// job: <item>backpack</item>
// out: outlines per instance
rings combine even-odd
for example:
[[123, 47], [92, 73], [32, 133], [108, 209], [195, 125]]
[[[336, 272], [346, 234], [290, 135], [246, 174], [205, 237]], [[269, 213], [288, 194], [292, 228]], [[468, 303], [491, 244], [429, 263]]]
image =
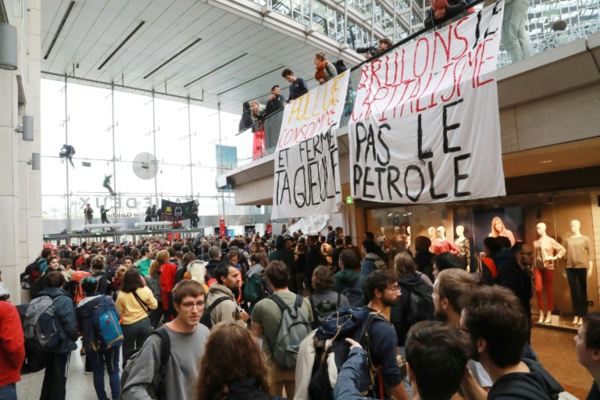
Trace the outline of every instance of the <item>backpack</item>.
[[360, 275], [353, 287], [346, 287], [342, 290], [341, 294], [345, 296], [348, 300], [351, 307], [362, 307], [366, 305], [364, 297], [364, 294], [362, 290], [362, 285], [365, 279]]
[[95, 351], [106, 350], [119, 346], [124, 341], [123, 333], [119, 321], [119, 317], [112, 305], [108, 303], [105, 296], [101, 296], [100, 302], [93, 312], [91, 320], [91, 341], [92, 347]]
[[50, 296], [44, 295], [32, 300], [27, 310], [23, 326], [24, 331], [25, 345], [32, 351], [50, 352], [59, 346], [64, 336], [61, 328], [57, 323], [54, 315], [55, 311], [54, 302], [62, 295], [52, 299]]
[[420, 321], [428, 321], [434, 319], [434, 314], [435, 306], [432, 298], [433, 288], [423, 282], [422, 284], [415, 286], [402, 286], [402, 288], [407, 290], [409, 294], [407, 324], [411, 326]]
[[260, 269], [252, 273], [249, 273], [246, 277], [243, 290], [243, 298], [246, 303], [251, 303], [253, 304], [266, 297], [267, 295], [263, 279], [264, 277], [264, 268], [260, 266]]
[[300, 344], [305, 337], [311, 332], [312, 328], [301, 308], [303, 300], [302, 296], [296, 294], [296, 299], [292, 309], [287, 305], [284, 300], [276, 294], [268, 298], [273, 300], [279, 307], [282, 312], [282, 321], [277, 335], [273, 341], [269, 343], [273, 358], [277, 365], [282, 369], [287, 370], [291, 370], [295, 369]]
[[[334, 67], [335, 67], [338, 74], [338, 75], [343, 73], [344, 72], [348, 69], [343, 60], [342, 61], [341, 59], [334, 62], [333, 63]], [[333, 243], [332, 244], [333, 246]]]
[[[308, 389], [310, 399], [333, 400], [333, 390], [338, 373], [347, 359], [350, 351], [350, 345], [345, 339], [350, 338], [360, 343], [363, 348], [368, 351], [369, 347], [369, 337], [368, 332], [373, 321], [378, 319], [389, 323], [381, 313], [372, 312], [367, 308], [343, 307], [326, 318], [316, 332], [314, 340], [315, 354], [315, 360]], [[370, 373], [370, 382], [358, 382], [359, 390], [363, 391], [366, 384], [370, 392], [374, 392], [376, 386], [374, 374]], [[369, 356], [369, 366], [370, 372], [374, 371], [371, 358]]]
[[[160, 366], [155, 376], [153, 377], [151, 386], [147, 387], [150, 398], [160, 400], [166, 400], [166, 390], [164, 385], [164, 381], [167, 370], [167, 366], [170, 359], [170, 348], [171, 350], [170, 338], [165, 328], [160, 328], [153, 331], [150, 335], [155, 334], [161, 338], [160, 359]], [[125, 387], [128, 379], [142, 347], [134, 350], [130, 355], [131, 355], [122, 371], [120, 384], [122, 392]]]
[[85, 296], [85, 294], [81, 285], [82, 280], [87, 277], [92, 276], [91, 272], [85, 271], [76, 271], [71, 278], [67, 284], [66, 288], [67, 292], [72, 299], [76, 306]]
[[22, 289], [29, 290], [39, 279], [41, 275], [41, 261], [40, 263], [41, 258], [37, 258], [37, 259], [26, 267], [24, 272], [20, 274], [20, 281]]
[[225, 296], [221, 296], [211, 303], [210, 307], [206, 308], [203, 313], [199, 322], [201, 323], [210, 329], [212, 328], [211, 314], [214, 308], [222, 302], [227, 300], [231, 300], [229, 297]]
[[313, 329], [317, 329], [325, 319], [326, 317], [330, 315], [338, 309], [340, 305], [341, 299], [341, 295], [339, 292], [337, 298], [337, 304], [329, 300], [322, 300], [315, 306], [313, 297], [314, 293], [309, 296], [309, 300], [311, 305], [314, 320], [312, 325]]
[[175, 280], [175, 284], [176, 284], [182, 281], [185, 273], [187, 270], [188, 269], [182, 266], [178, 266], [176, 271]]

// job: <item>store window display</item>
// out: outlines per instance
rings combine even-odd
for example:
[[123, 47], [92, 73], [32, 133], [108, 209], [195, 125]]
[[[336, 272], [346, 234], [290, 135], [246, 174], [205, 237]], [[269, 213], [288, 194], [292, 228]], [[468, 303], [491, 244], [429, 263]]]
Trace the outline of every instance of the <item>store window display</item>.
[[515, 238], [512, 232], [506, 228], [501, 218], [496, 215], [492, 220], [491, 227], [491, 231], [488, 237], [507, 237], [510, 241], [512, 247], [516, 243]]
[[[546, 233], [546, 224], [541, 222], [536, 225], [537, 231], [538, 239], [534, 241], [534, 266], [535, 288], [540, 315], [538, 323], [550, 324], [552, 317], [552, 312], [554, 309], [554, 292], [553, 288], [554, 272], [557, 260], [563, 258], [566, 253], [566, 249]], [[544, 287], [546, 292], [547, 307], [544, 309], [543, 294]], [[546, 317], [544, 320], [544, 313], [546, 313]]]
[[580, 233], [581, 225], [580, 220], [572, 220], [570, 224], [572, 235], [566, 239], [567, 248], [566, 253], [567, 257], [566, 270], [563, 274], [568, 279], [571, 295], [574, 315], [573, 325], [581, 325], [583, 316], [588, 313], [587, 284], [587, 279], [591, 278], [593, 270], [593, 260], [591, 260], [591, 242], [589, 238]]
[[457, 238], [455, 241], [455, 245], [458, 250], [457, 256], [458, 256], [464, 269], [467, 271], [470, 271], [471, 249], [470, 241], [465, 237], [464, 233], [465, 229], [462, 225], [458, 225], [455, 230], [456, 232]]
[[446, 231], [443, 226], [439, 226], [436, 231], [436, 238], [434, 241], [433, 246], [434, 250], [433, 253], [437, 255], [446, 252], [450, 252], [456, 255], [459, 251], [455, 245], [446, 238]]
[[437, 239], [437, 231], [435, 227], [434, 226], [430, 226], [428, 229], [428, 233], [431, 244], [430, 247], [430, 252], [435, 253], [434, 244]]

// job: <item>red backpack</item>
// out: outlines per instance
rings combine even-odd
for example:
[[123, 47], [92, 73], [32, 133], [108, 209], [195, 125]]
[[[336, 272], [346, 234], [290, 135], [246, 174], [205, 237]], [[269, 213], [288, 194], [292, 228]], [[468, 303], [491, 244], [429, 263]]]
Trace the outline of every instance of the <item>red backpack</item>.
[[92, 276], [90, 272], [84, 271], [76, 271], [71, 278], [68, 285], [69, 289], [69, 293], [73, 299], [76, 306], [85, 296], [85, 294], [82, 288], [81, 283], [82, 280], [87, 277]]

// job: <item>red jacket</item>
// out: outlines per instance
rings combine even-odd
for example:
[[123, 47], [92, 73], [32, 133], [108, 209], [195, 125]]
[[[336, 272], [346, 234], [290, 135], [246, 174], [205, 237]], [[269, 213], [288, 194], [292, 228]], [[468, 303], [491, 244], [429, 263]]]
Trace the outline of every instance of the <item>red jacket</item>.
[[0, 301], [0, 387], [20, 381], [20, 371], [25, 358], [24, 335], [19, 314], [15, 306], [6, 301]]
[[160, 283], [162, 302], [164, 310], [168, 310], [169, 302], [169, 295], [172, 291], [175, 284], [175, 279], [177, 267], [175, 264], [169, 263], [164, 263], [161, 268]]

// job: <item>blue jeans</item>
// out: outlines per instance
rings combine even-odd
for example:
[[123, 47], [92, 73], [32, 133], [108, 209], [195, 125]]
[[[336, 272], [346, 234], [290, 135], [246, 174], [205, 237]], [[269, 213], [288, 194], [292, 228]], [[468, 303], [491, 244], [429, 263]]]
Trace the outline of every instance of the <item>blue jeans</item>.
[[89, 359], [93, 373], [93, 378], [95, 390], [99, 400], [108, 400], [104, 385], [104, 366], [106, 363], [106, 367], [109, 377], [109, 382], [113, 399], [118, 399], [120, 395], [119, 361], [120, 346], [119, 346], [106, 350], [97, 352], [91, 349], [86, 351], [86, 359]]
[[16, 385], [17, 384], [13, 383], [0, 387], [0, 400], [17, 400], [17, 394]]

